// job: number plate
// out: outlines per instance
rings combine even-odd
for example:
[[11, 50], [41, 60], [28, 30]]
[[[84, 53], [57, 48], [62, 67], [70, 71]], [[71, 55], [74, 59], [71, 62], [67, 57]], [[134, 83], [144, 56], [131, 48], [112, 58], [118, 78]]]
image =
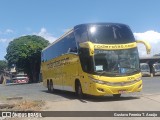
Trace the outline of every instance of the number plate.
[[121, 95], [122, 94], [126, 93], [126, 90], [120, 90], [118, 91]]

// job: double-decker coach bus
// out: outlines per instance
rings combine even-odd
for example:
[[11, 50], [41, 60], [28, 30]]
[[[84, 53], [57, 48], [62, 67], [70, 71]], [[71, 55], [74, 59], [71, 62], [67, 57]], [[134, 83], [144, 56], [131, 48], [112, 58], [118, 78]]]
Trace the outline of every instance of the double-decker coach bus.
[[70, 91], [75, 92], [80, 97], [84, 94], [88, 94], [97, 96], [112, 95], [115, 97], [120, 97], [122, 93], [126, 93], [137, 92], [141, 91], [142, 85], [141, 75], [139, 61], [139, 56], [137, 48], [137, 43], [143, 43], [146, 47], [148, 54], [150, 51], [150, 45], [142, 40], [135, 40], [132, 32], [128, 26], [124, 24], [114, 23], [91, 23], [89, 24], [84, 24], [78, 25], [65, 34], [43, 50], [42, 49], [41, 65], [41, 69], [43, 82], [44, 86], [46, 86], [50, 92], [56, 89]]

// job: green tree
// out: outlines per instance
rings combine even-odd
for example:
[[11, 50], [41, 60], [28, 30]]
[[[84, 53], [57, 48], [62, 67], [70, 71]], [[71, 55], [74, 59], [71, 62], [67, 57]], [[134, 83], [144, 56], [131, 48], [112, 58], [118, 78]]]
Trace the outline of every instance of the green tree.
[[7, 68], [7, 62], [3, 60], [0, 60], [0, 74], [1, 74], [3, 70]]
[[40, 72], [41, 54], [41, 50], [50, 44], [49, 43], [49, 42], [43, 38], [39, 36], [33, 35], [26, 35], [28, 36], [23, 36], [13, 40], [13, 41], [10, 42], [8, 47], [7, 48], [7, 53], [5, 57], [7, 59], [9, 67], [10, 65], [10, 68], [13, 64], [16, 65], [16, 69], [18, 70], [22, 70], [26, 72], [29, 76], [30, 78], [30, 82], [36, 82], [38, 81], [38, 77]]

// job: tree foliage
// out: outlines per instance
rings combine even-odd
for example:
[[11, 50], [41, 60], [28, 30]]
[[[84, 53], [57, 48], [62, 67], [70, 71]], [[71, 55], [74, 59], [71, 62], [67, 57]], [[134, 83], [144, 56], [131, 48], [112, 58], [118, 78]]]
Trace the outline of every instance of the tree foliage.
[[28, 36], [23, 36], [16, 39], [15, 39], [9, 43], [9, 46], [7, 48], [7, 53], [5, 57], [7, 60], [10, 67], [14, 64], [18, 70], [24, 70], [30, 76], [31, 82], [36, 82], [39, 74], [40, 68], [41, 54], [41, 50], [50, 44], [49, 43], [49, 42], [43, 38], [39, 36], [33, 35], [26, 35]]
[[7, 62], [3, 60], [0, 60], [0, 75], [2, 71], [7, 68]]

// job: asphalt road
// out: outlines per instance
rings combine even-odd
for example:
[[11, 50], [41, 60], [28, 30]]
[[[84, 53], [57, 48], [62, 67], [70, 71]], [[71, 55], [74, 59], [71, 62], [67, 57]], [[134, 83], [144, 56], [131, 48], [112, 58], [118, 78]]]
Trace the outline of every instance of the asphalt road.
[[[6, 86], [2, 85], [0, 85], [0, 99], [6, 98], [9, 97], [22, 97], [25, 99], [42, 100], [47, 101], [47, 105], [46, 110], [51, 111], [160, 111], [160, 77], [143, 77], [143, 90], [139, 93], [135, 93], [122, 95], [122, 97], [118, 99], [113, 98], [112, 96], [98, 97], [87, 96], [84, 100], [79, 100], [75, 97], [74, 93], [59, 91], [54, 92], [56, 93], [49, 93], [47, 92], [47, 88], [43, 87], [42, 83], [32, 84], [11, 85]], [[113, 120], [159, 120], [160, 118], [154, 117], [137, 117], [111, 117], [110, 119]], [[95, 117], [94, 119], [98, 120], [101, 119], [106, 120], [105, 116], [100, 118], [99, 117]], [[55, 118], [55, 120], [58, 120], [65, 119], [67, 118], [63, 118], [63, 114], [62, 117]], [[68, 117], [67, 120], [75, 120], [75, 119], [74, 117]], [[93, 118], [92, 117], [88, 117], [84, 119], [86, 120], [92, 120]], [[50, 119], [52, 120], [54, 118], [43, 118], [46, 120]], [[80, 120], [85, 118], [76, 118], [77, 119]], [[108, 116], [107, 118], [108, 120], [110, 118]]]
[[[74, 93], [59, 91], [54, 92], [56, 93], [48, 93], [46, 88], [41, 84], [43, 83], [36, 83], [34, 84], [28, 84], [10, 85], [0, 85], [0, 97], [6, 98], [11, 97], [23, 97], [25, 99], [42, 100], [57, 101], [61, 101], [73, 99], [77, 99], [76, 98]], [[125, 98], [126, 97], [137, 97], [141, 96], [150, 95], [160, 94], [160, 77], [143, 77], [143, 89], [140, 93], [136, 93], [123, 95], [121, 96]], [[111, 98], [105, 97], [102, 98], [105, 99], [109, 99]], [[99, 98], [92, 98], [95, 99], [102, 99], [101, 97]], [[85, 99], [89, 99], [93, 97], [88, 97]]]

